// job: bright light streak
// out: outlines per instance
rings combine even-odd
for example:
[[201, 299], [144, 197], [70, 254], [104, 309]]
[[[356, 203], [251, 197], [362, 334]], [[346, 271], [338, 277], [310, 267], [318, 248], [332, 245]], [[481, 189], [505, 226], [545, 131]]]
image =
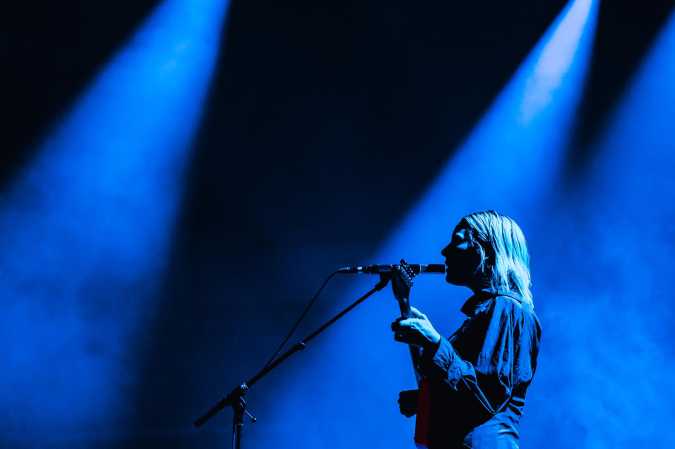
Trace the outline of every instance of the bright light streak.
[[[675, 15], [673, 15], [655, 42], [652, 49], [632, 81], [628, 90], [609, 122], [610, 124], [599, 144], [600, 150], [597, 155], [593, 169], [596, 178], [604, 178], [611, 183], [611, 190], [616, 193], [618, 189], [622, 198], [634, 199], [636, 204], [644, 203], [645, 197], [641, 199], [633, 195], [644, 195], [644, 187], [652, 187], [654, 195], [660, 191], [673, 192], [673, 178], [671, 174], [671, 168], [675, 158], [673, 151], [675, 147], [672, 128], [675, 115], [675, 45]], [[668, 183], [658, 186], [653, 183]]]
[[565, 343], [564, 334], [573, 332], [575, 341], [584, 341], [584, 351], [552, 351], [549, 363], [555, 366], [567, 363], [564, 386], [560, 390], [556, 402], [563, 413], [553, 412], [541, 420], [555, 420], [573, 414], [563, 431], [569, 440], [586, 442], [580, 447], [607, 448], [636, 446], [667, 448], [675, 446], [675, 438], [669, 429], [672, 425], [672, 401], [675, 397], [675, 383], [671, 374], [675, 369], [675, 361], [672, 354], [673, 328], [673, 302], [669, 284], [675, 272], [672, 261], [675, 244], [675, 183], [675, 135], [673, 131], [675, 112], [675, 13], [670, 18], [637, 72], [599, 139], [593, 146], [593, 159], [581, 174], [568, 201], [576, 215], [567, 219], [574, 231], [576, 251], [565, 250], [566, 254], [556, 254], [560, 261], [574, 260], [564, 264], [566, 282], [573, 286], [550, 300], [556, 303], [558, 338]]
[[[598, 7], [590, 0], [581, 0], [571, 4], [559, 25], [553, 29], [551, 34], [548, 38], [548, 43], [534, 60], [534, 69], [528, 77], [521, 106], [521, 123], [525, 124], [534, 119], [555, 101], [560, 100], [557, 91], [566, 87], [562, 84], [566, 82], [575, 87], [572, 100], [568, 101], [566, 107], [574, 107], [582, 90], [577, 87], [581, 81], [579, 77], [583, 75], [587, 63], [590, 46], [588, 42], [589, 36], [593, 35], [596, 11], [591, 9]], [[574, 68], [575, 62], [583, 66]], [[566, 77], [577, 77], [567, 81]]]
[[577, 0], [570, 3], [549, 29], [486, 114], [417, 205], [407, 216], [384, 247], [380, 256], [384, 261], [403, 253], [410, 258], [433, 261], [439, 258], [439, 252], [449, 238], [455, 220], [472, 211], [486, 209], [496, 209], [515, 216], [522, 224], [541, 198], [548, 193], [558, 175], [559, 163], [566, 147], [577, 107], [582, 94], [584, 77], [589, 62], [599, 3], [589, 0]]
[[0, 392], [3, 409], [13, 411], [0, 425], [6, 437], [35, 442], [68, 437], [81, 432], [114, 432], [114, 420], [125, 412], [124, 407], [135, 388], [137, 354], [133, 343], [154, 311], [154, 290], [161, 278], [182, 193], [184, 171], [218, 53], [222, 27], [228, 4], [227, 0], [169, 0], [162, 4], [121, 51], [105, 66], [87, 90], [38, 148], [35, 157], [0, 198], [0, 268], [3, 302], [0, 332], [5, 342]]

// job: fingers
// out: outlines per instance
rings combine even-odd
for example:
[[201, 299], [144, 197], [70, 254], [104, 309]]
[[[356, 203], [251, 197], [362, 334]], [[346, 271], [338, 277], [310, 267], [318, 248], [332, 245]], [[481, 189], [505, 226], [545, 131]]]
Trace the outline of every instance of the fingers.
[[391, 329], [395, 332], [399, 332], [414, 329], [418, 326], [416, 326], [418, 319], [416, 318], [408, 318], [398, 317], [391, 325]]
[[399, 397], [398, 402], [400, 411], [404, 416], [408, 417], [412, 416], [416, 414], [418, 393], [418, 390], [404, 390], [399, 393]]
[[427, 319], [427, 316], [418, 309], [412, 306], [411, 305], [410, 310], [411, 314], [414, 318]]
[[399, 328], [400, 330], [400, 322], [405, 319], [402, 317], [398, 317], [391, 323], [391, 327], [392, 331], [397, 331]]
[[399, 403], [401, 403], [405, 401], [409, 402], [412, 401], [415, 403], [417, 402], [419, 392], [418, 388], [413, 390], [403, 390], [399, 392]]
[[404, 319], [403, 317], [398, 317], [395, 321], [391, 323], [391, 328], [394, 333], [394, 337], [395, 341], [401, 342], [405, 342], [405, 336], [400, 324]]
[[406, 320], [395, 321], [392, 325], [392, 329], [394, 332], [394, 337], [395, 341], [411, 344], [415, 344], [417, 342], [418, 338], [416, 330], [417, 329], [413, 321], [417, 319], [404, 319]]

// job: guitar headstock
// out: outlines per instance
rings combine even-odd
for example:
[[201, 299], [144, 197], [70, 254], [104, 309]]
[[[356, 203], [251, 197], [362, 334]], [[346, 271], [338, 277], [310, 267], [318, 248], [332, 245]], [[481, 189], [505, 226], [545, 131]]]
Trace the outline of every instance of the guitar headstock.
[[[408, 290], [413, 287], [413, 280], [416, 274], [410, 265], [408, 265], [404, 259], [400, 259], [400, 264], [395, 266], [395, 271], [399, 274], [399, 278], [403, 281]], [[410, 313], [410, 306], [409, 297], [405, 296], [405, 297], [397, 295], [397, 299], [401, 313], [402, 317], [408, 317]]]
[[401, 258], [400, 263], [397, 267], [397, 271], [400, 275], [401, 278], [404, 282], [408, 288], [412, 288], [413, 284], [413, 279], [416, 275], [416, 274], [411, 266], [407, 264], [405, 260]]

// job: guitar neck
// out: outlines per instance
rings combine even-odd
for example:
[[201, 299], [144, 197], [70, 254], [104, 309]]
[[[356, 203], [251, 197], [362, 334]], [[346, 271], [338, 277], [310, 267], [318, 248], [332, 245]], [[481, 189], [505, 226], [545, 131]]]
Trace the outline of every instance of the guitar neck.
[[[418, 368], [420, 361], [421, 356], [420, 351], [418, 347], [413, 345], [408, 345], [410, 353], [412, 363], [415, 375], [418, 385], [419, 385], [422, 380], [422, 377], [419, 372]], [[406, 319], [410, 317], [410, 305], [408, 297], [398, 301], [400, 310], [401, 316]]]

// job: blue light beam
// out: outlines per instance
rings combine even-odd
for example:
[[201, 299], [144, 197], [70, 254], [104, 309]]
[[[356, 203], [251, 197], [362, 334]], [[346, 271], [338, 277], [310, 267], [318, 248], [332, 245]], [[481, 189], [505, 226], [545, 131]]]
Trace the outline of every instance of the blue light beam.
[[[573, 236], [573, 245], [561, 245], [552, 263], [550, 277], [562, 277], [558, 267], [564, 267], [565, 285], [546, 299], [556, 304], [548, 321], [554, 325], [548, 333], [550, 339], [558, 343], [558, 349], [550, 352], [547, 400], [540, 408], [543, 413], [533, 423], [533, 429], [547, 422], [559, 422], [559, 436], [575, 443], [575, 447], [598, 449], [638, 447], [665, 448], [675, 447], [675, 438], [670, 430], [673, 419], [672, 404], [675, 399], [675, 383], [671, 374], [675, 369], [675, 357], [672, 347], [675, 319], [670, 281], [675, 275], [672, 261], [675, 244], [675, 141], [672, 127], [675, 114], [675, 17], [673, 13], [640, 67], [593, 149], [594, 158], [567, 199], [566, 212], [562, 222], [555, 224], [554, 235]], [[539, 445], [552, 441], [551, 433], [539, 436]]]
[[137, 351], [133, 344], [154, 312], [153, 295], [163, 272], [182, 191], [184, 170], [217, 57], [228, 0], [170, 0], [161, 4], [140, 30], [104, 68], [59, 125], [41, 143], [34, 159], [0, 198], [0, 267], [3, 302], [0, 332], [5, 342], [0, 391], [3, 408], [12, 414], [0, 423], [1, 434], [15, 445], [78, 438], [94, 433], [99, 436], [116, 432], [115, 421], [129, 411], [124, 408], [136, 385]]
[[[597, 17], [598, 2], [591, 0], [575, 0], [568, 4], [531, 53], [476, 127], [451, 159], [414, 209], [410, 211], [386, 246], [400, 255], [402, 249], [414, 256], [437, 258], [437, 251], [449, 236], [451, 223], [447, 221], [481, 209], [498, 209], [515, 214], [532, 206], [554, 186], [563, 154], [566, 149], [576, 110], [583, 91], [583, 82], [589, 61]], [[389, 256], [394, 254], [385, 250], [382, 256]]]

